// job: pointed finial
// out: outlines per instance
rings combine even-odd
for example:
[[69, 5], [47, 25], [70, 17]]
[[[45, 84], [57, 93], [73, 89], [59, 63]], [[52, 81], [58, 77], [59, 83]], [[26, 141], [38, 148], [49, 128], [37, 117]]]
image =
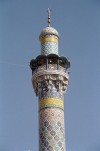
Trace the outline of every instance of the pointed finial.
[[48, 9], [48, 27], [50, 27], [51, 20], [50, 16], [51, 18], [51, 11], [49, 7]]

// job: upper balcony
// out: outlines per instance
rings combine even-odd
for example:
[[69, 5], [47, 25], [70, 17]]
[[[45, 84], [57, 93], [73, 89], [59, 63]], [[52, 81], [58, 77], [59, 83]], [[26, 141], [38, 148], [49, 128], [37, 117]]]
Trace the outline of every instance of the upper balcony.
[[47, 56], [43, 55], [39, 55], [36, 59], [32, 59], [30, 62], [30, 67], [32, 70], [32, 75], [33, 75], [38, 72], [40, 71], [44, 71], [42, 70], [46, 71], [46, 70], [50, 71], [51, 69], [51, 71], [55, 70], [53, 71], [58, 70], [61, 72], [61, 71], [65, 73], [66, 73], [68, 68], [70, 68], [70, 62], [67, 58], [62, 56], [60, 58], [59, 56], [54, 54], [51, 54]]

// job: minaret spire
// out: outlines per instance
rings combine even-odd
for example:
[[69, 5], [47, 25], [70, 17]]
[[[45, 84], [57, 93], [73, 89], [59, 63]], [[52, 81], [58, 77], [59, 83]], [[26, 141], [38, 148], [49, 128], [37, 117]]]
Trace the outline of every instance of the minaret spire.
[[48, 27], [50, 27], [51, 19], [51, 10], [52, 9], [48, 8]]
[[[66, 92], [69, 82], [69, 77], [68, 70], [67, 70], [70, 66], [70, 61], [64, 56], [60, 56], [58, 52], [59, 33], [58, 33], [56, 29], [50, 26], [51, 21], [50, 19], [51, 11], [48, 7], [48, 26], [42, 30], [42, 31], [39, 37], [41, 44], [41, 55], [38, 56], [30, 61], [30, 67], [32, 71], [32, 82], [33, 88], [35, 92], [38, 97], [38, 106], [39, 112], [38, 110], [39, 118], [39, 151], [66, 151], [65, 142], [64, 113], [64, 96]], [[35, 101], [34, 104], [35, 106]]]

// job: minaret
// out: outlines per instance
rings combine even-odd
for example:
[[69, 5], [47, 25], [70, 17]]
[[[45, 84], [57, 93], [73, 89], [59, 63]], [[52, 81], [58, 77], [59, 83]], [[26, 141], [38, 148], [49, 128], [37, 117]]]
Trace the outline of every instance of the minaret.
[[50, 24], [51, 24], [51, 20], [50, 18], [51, 12], [49, 8], [48, 10], [48, 26], [42, 30], [41, 35], [40, 33], [39, 39], [41, 43], [41, 55], [38, 56], [30, 61], [30, 67], [32, 70], [32, 82], [33, 88], [35, 92], [38, 97], [38, 101], [39, 119], [39, 151], [66, 151], [65, 142], [65, 137], [64, 118], [64, 95], [66, 92], [68, 86], [69, 80], [68, 70], [66, 70], [70, 67], [70, 63], [67, 58], [63, 56], [59, 56], [58, 51], [59, 34], [56, 29], [52, 28]]

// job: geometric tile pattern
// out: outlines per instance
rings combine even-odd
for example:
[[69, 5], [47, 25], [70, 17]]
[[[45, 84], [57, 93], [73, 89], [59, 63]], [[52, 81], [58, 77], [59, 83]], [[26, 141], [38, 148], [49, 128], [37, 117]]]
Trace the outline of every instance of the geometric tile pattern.
[[41, 43], [41, 54], [43, 55], [56, 54], [58, 55], [58, 44], [55, 42], [45, 42]]
[[65, 151], [65, 138], [64, 133], [65, 135], [64, 130], [64, 111], [58, 108], [46, 108], [42, 110], [39, 113], [39, 151]]

